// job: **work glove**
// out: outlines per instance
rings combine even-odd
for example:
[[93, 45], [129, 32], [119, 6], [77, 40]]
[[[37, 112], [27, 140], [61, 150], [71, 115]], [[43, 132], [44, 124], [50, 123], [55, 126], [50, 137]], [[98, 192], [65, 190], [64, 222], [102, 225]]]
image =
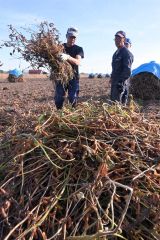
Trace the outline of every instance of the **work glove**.
[[62, 54], [59, 54], [60, 59], [63, 61], [67, 61], [70, 57], [70, 55], [64, 53], [60, 53]]

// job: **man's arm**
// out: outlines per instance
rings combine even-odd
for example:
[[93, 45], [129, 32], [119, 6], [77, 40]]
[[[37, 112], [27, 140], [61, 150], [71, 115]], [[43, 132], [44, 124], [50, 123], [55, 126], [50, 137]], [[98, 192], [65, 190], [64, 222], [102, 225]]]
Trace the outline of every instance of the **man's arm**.
[[120, 82], [123, 83], [124, 83], [124, 81], [128, 79], [131, 75], [131, 67], [133, 62], [133, 58], [131, 54], [128, 52], [127, 51], [124, 55], [123, 60], [123, 70], [120, 77]]
[[65, 54], [67, 53], [63, 53], [59, 54], [62, 56], [60, 56], [63, 61], [68, 61], [70, 64], [75, 65], [80, 65], [82, 57], [83, 59], [84, 57], [84, 55], [83, 48], [79, 47], [76, 49], [76, 53], [75, 55], [77, 56], [73, 57], [68, 54], [69, 53]]
[[69, 62], [72, 64], [76, 65], [80, 65], [81, 61], [81, 56], [80, 55], [76, 55], [76, 58], [72, 58], [74, 57], [69, 56], [68, 61]]

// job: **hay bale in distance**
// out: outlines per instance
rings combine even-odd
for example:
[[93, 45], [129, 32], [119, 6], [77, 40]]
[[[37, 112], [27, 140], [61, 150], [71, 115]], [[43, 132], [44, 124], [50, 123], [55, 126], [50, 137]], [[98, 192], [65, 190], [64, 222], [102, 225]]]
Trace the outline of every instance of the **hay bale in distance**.
[[8, 81], [13, 83], [14, 82], [23, 82], [24, 80], [23, 75], [21, 75], [17, 77], [15, 75], [11, 74], [9, 74], [8, 77]]

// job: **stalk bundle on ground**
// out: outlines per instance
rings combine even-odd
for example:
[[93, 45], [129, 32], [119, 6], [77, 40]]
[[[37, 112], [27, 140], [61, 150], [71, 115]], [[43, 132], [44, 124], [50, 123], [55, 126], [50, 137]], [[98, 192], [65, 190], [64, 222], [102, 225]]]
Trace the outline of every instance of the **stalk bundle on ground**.
[[50, 71], [51, 75], [51, 80], [59, 80], [65, 83], [66, 82], [73, 77], [73, 73], [71, 65], [66, 61], [60, 60], [60, 53], [62, 53], [64, 49], [63, 45], [59, 39], [59, 33], [54, 24], [45, 21], [37, 25], [35, 29], [23, 28], [23, 33], [14, 28], [12, 25], [9, 25], [10, 34], [9, 36], [9, 40], [4, 42], [3, 46], [12, 48], [14, 50], [10, 54], [12, 55], [16, 53], [20, 54], [23, 59], [30, 63], [33, 68], [42, 68], [40, 67], [46, 68]]
[[160, 238], [160, 221], [159, 217], [160, 201], [160, 177], [160, 123], [153, 120], [147, 121], [132, 102], [129, 109], [118, 105], [111, 105], [97, 103], [85, 103], [81, 105], [75, 111], [66, 109], [62, 112], [50, 112], [40, 116], [34, 130], [25, 132], [13, 135], [9, 142], [2, 143], [6, 156], [12, 156], [12, 160], [3, 167], [3, 174], [1, 174], [0, 195], [0, 220], [1, 238], [5, 240], [10, 239], [32, 239], [36, 240], [43, 239], [65, 240], [112, 239], [151, 240]]
[[160, 79], [159, 79], [154, 75], [151, 73], [147, 72], [144, 72], [140, 73], [131, 78], [131, 84], [130, 91], [132, 95], [136, 98], [138, 98], [144, 100], [151, 100], [160, 99]]
[[11, 74], [9, 74], [8, 77], [8, 81], [11, 82], [23, 82], [24, 80], [23, 75], [17, 77]]

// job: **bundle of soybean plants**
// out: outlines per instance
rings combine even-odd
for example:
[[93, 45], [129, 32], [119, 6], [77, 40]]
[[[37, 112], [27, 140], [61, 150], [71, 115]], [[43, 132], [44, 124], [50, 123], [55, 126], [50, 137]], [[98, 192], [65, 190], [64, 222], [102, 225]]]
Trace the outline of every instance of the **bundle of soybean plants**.
[[68, 240], [101, 240], [115, 239], [148, 240], [160, 238], [160, 221], [159, 217], [160, 201], [160, 123], [153, 119], [147, 120], [135, 104], [131, 103], [129, 107], [124, 107], [118, 104], [109, 105], [98, 101], [82, 103], [74, 110], [69, 107], [57, 112], [44, 112], [39, 116], [33, 129], [13, 134], [9, 141], [2, 143], [5, 154], [4, 159], [9, 157], [10, 161], [6, 164], [0, 179], [0, 219], [1, 239], [7, 240], [18, 239], [26, 240], [30, 239], [37, 240], [41, 239]]
[[17, 77], [12, 74], [9, 74], [8, 79], [9, 82], [23, 82], [24, 80], [23, 75], [21, 75]]
[[9, 25], [9, 29], [10, 33], [9, 36], [9, 40], [5, 41], [2, 45], [2, 47], [8, 47], [12, 49], [9, 55], [20, 54], [21, 58], [30, 63], [33, 68], [46, 68], [50, 71], [51, 80], [58, 80], [65, 84], [70, 79], [72, 79], [73, 71], [71, 65], [66, 61], [62, 61], [60, 58], [60, 54], [64, 51], [64, 47], [59, 38], [59, 32], [53, 23], [49, 23], [45, 21], [33, 27], [33, 29], [29, 28], [20, 28], [23, 30], [21, 31], [18, 30], [11, 25]]
[[147, 72], [142, 72], [136, 75], [131, 78], [131, 83], [130, 92], [135, 98], [143, 100], [159, 100], [160, 98], [160, 79], [157, 78], [154, 74]]

